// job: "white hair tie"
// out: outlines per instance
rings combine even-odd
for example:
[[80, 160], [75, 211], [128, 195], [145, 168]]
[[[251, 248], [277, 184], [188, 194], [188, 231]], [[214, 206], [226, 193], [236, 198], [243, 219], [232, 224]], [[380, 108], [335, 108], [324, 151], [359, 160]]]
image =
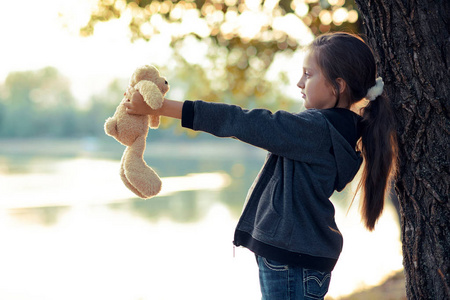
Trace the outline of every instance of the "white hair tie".
[[376, 80], [376, 84], [370, 88], [369, 89], [365, 97], [367, 100], [372, 101], [376, 99], [377, 97], [381, 95], [383, 91], [384, 85], [383, 79], [380, 77], [379, 76]]

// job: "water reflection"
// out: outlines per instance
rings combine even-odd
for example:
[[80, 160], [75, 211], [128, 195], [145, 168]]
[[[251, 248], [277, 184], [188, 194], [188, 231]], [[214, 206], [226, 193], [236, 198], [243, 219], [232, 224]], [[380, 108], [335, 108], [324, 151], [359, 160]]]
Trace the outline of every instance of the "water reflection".
[[[146, 160], [163, 178], [164, 188], [160, 196], [147, 200], [138, 199], [124, 187], [118, 175], [120, 154], [110, 160], [88, 157], [59, 158], [33, 155], [0, 155], [0, 239], [2, 243], [0, 254], [0, 299], [181, 299], [259, 299], [259, 291], [256, 266], [252, 254], [244, 249], [236, 249], [236, 259], [232, 253], [233, 231], [242, 209], [243, 199], [263, 161], [264, 152], [230, 144], [233, 149], [218, 150], [213, 146], [208, 147], [220, 152], [218, 156], [183, 146], [183, 158], [170, 152], [176, 147], [171, 146], [169, 151], [154, 146], [152, 155], [146, 156]], [[395, 212], [389, 205], [374, 234], [366, 232], [360, 223], [355, 202], [347, 216], [348, 204], [345, 199], [351, 199], [352, 187], [334, 195], [337, 222], [344, 235], [344, 250], [334, 272], [329, 294], [334, 297], [352, 292], [355, 288], [378, 283], [387, 273], [401, 268], [401, 256]]]
[[[197, 192], [188, 191], [181, 194], [183, 195], [176, 194], [171, 196], [161, 197], [146, 201], [136, 199], [126, 203], [111, 204], [110, 207], [118, 210], [131, 212], [134, 215], [155, 223], [161, 220], [167, 219], [179, 223], [189, 223], [198, 222], [205, 217], [209, 207], [211, 206], [211, 203], [200, 203], [201, 196], [197, 195]], [[206, 195], [206, 199], [214, 198], [210, 194]]]
[[61, 206], [57, 207], [40, 207], [28, 208], [10, 209], [8, 214], [24, 223], [44, 225], [45, 226], [51, 226], [56, 225], [61, 217], [69, 211], [72, 208], [68, 206]]

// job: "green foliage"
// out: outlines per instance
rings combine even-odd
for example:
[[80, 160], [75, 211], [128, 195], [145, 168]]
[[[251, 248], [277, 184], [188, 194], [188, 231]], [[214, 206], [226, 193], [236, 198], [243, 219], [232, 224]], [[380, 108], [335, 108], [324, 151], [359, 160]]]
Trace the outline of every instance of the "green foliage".
[[46, 136], [77, 136], [77, 131], [75, 101], [69, 89], [69, 82], [65, 77], [61, 76], [55, 68], [49, 67], [36, 71], [16, 72], [9, 74], [5, 81], [0, 98], [1, 111], [0, 120], [0, 137], [23, 137]]
[[[9, 74], [4, 84], [0, 86], [0, 138], [12, 138], [49, 137], [53, 138], [94, 137], [106, 138], [103, 126], [106, 119], [114, 114], [115, 110], [123, 95], [123, 87], [127, 85], [127, 79], [116, 79], [99, 94], [91, 96], [88, 107], [82, 109], [78, 107], [71, 93], [68, 80], [54, 68], [48, 67], [37, 71], [14, 72]], [[175, 54], [174, 61], [177, 67], [171, 75], [170, 83], [173, 87], [181, 90], [187, 99], [195, 100], [200, 99], [241, 104], [247, 107], [265, 107], [271, 109], [292, 109], [293, 102], [281, 93], [280, 89], [263, 78], [258, 78], [259, 73], [249, 74], [240, 80], [248, 82], [245, 87], [238, 82], [232, 82], [231, 74], [236, 66], [230, 65], [227, 72], [220, 72], [221, 61], [227, 58], [217, 54], [218, 49], [212, 48], [207, 60], [211, 64], [208, 69], [188, 62], [178, 53]], [[198, 135], [190, 131], [183, 130], [177, 121], [169, 118], [162, 118], [161, 126], [166, 128], [172, 126], [175, 133], [184, 133], [191, 136]], [[151, 139], [164, 138], [165, 134], [172, 134], [165, 131], [151, 131]], [[159, 69], [164, 74], [169, 73], [164, 66]], [[245, 72], [252, 73], [251, 69]], [[214, 68], [214, 64], [220, 67]]]
[[118, 79], [116, 79], [108, 86], [104, 92], [98, 95], [93, 95], [90, 100], [89, 107], [85, 110], [81, 111], [79, 116], [82, 121], [82, 124], [80, 130], [84, 135], [100, 137], [105, 136], [104, 127], [103, 127], [105, 120], [113, 115], [116, 108], [122, 99], [123, 93], [123, 86], [126, 86], [125, 82]]
[[[194, 100], [200, 99], [208, 101], [226, 103], [239, 105], [245, 108], [250, 108], [262, 107], [275, 111], [280, 109], [289, 110], [299, 110], [299, 103], [285, 95], [282, 90], [284, 85], [282, 85], [287, 83], [287, 79], [274, 83], [265, 78], [265, 73], [266, 69], [249, 68], [242, 70], [239, 65], [239, 61], [233, 62], [229, 62], [234, 59], [234, 52], [222, 51], [221, 47], [213, 44], [208, 44], [209, 52], [205, 57], [203, 65], [189, 63], [183, 56], [181, 52], [175, 52], [174, 56], [174, 60], [177, 67], [170, 82], [171, 86], [181, 90], [184, 95], [185, 99]], [[175, 120], [167, 119], [163, 119], [163, 126], [173, 124]], [[244, 52], [235, 57], [244, 56], [245, 60], [250, 59], [248, 56], [249, 51]]]
[[59, 73], [55, 68], [48, 67], [36, 71], [16, 72], [9, 74], [5, 81], [4, 85], [0, 87], [0, 138], [55, 137], [63, 137], [67, 138], [85, 136], [104, 136], [103, 125], [106, 118], [114, 113], [115, 108], [120, 100], [123, 92], [119, 91], [118, 82], [113, 82], [103, 97], [94, 96], [89, 110], [83, 110], [78, 107], [71, 93], [68, 80]]
[[[267, 37], [282, 44], [290, 37], [286, 32], [278, 32], [273, 23], [274, 18], [292, 13], [302, 20], [304, 24], [310, 28], [314, 35], [330, 31], [345, 31], [360, 32], [362, 27], [354, 0], [282, 0], [276, 1], [256, 0], [252, 1], [232, 0], [188, 0], [184, 1], [168, 0], [155, 1], [151, 0], [97, 0], [97, 8], [92, 12], [90, 20], [79, 32], [83, 35], [89, 35], [93, 33], [96, 23], [121, 17], [125, 12], [130, 12], [132, 16], [129, 26], [134, 39], [139, 38], [149, 39], [155, 34], [160, 32], [161, 27], [151, 20], [154, 15], [159, 15], [171, 23], [181, 23], [187, 15], [192, 16], [192, 10], [197, 10], [195, 14], [206, 22], [209, 32], [202, 37], [210, 36], [215, 37], [219, 43], [225, 43], [234, 38], [267, 40]], [[261, 35], [250, 37], [241, 36], [238, 31], [225, 29], [223, 25], [230, 21], [239, 21], [238, 17], [249, 12], [264, 13], [272, 19], [262, 25], [260, 31]], [[184, 34], [199, 34], [194, 32], [188, 32]], [[289, 41], [295, 45], [296, 41]]]
[[[79, 32], [86, 36], [92, 34], [97, 23], [118, 18], [125, 14], [130, 18], [129, 28], [132, 35], [132, 40], [142, 39], [149, 40], [156, 35], [171, 36], [171, 46], [175, 51], [175, 58], [181, 62], [183, 71], [190, 74], [185, 77], [181, 73], [179, 78], [186, 78], [189, 83], [189, 95], [194, 94], [196, 98], [225, 100], [230, 96], [234, 103], [249, 107], [274, 94], [273, 85], [265, 80], [265, 75], [277, 53], [294, 51], [309, 42], [312, 36], [325, 32], [338, 30], [356, 32], [360, 32], [361, 26], [353, 0], [289, 0], [271, 1], [255, 0], [251, 1], [233, 0], [188, 0], [184, 1], [164, 0], [159, 1], [141, 0], [97, 0], [97, 8], [92, 12], [90, 20]], [[185, 41], [193, 38], [207, 44], [211, 50], [204, 64], [193, 64], [185, 61]]]

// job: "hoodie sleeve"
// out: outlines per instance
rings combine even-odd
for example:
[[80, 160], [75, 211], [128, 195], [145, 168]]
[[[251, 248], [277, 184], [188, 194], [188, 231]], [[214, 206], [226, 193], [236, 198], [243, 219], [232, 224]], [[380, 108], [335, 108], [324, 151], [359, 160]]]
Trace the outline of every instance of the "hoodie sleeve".
[[194, 130], [206, 132], [219, 137], [232, 137], [280, 156], [291, 159], [309, 162], [316, 160], [320, 151], [330, 151], [322, 148], [322, 142], [329, 136], [327, 124], [322, 115], [316, 110], [309, 110], [296, 114], [280, 111], [273, 113], [265, 109], [245, 110], [238, 106], [219, 103], [213, 103], [201, 101], [186, 101], [183, 107], [182, 126]]

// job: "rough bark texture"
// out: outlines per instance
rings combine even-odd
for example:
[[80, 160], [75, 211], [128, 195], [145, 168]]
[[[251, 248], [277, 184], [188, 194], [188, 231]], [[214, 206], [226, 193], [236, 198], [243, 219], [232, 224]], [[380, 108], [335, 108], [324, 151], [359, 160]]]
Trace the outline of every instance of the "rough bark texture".
[[399, 173], [396, 183], [396, 188], [401, 208], [403, 252], [407, 293], [408, 299], [450, 299], [450, 216], [449, 187], [450, 183], [449, 166], [450, 123], [449, 119], [450, 99], [450, 1], [406, 0], [357, 0], [363, 20], [368, 42], [374, 50], [377, 59], [378, 73], [384, 78], [386, 90], [392, 102], [398, 123], [399, 161]]

